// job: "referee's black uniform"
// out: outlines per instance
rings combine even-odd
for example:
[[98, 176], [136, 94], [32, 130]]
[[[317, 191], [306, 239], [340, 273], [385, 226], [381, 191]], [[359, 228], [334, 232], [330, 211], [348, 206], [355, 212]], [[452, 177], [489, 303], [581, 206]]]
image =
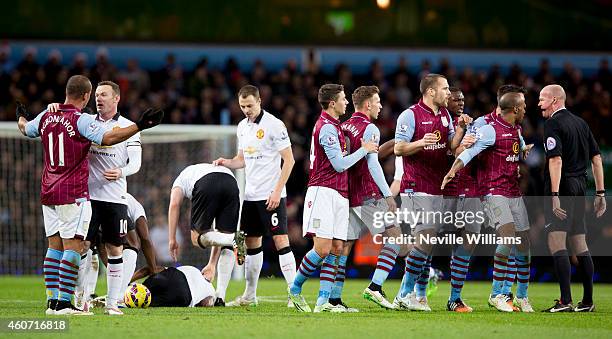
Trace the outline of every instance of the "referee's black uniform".
[[[573, 114], [569, 110], [562, 108], [551, 115], [544, 123], [544, 145], [546, 153], [545, 174], [545, 194], [549, 196], [554, 195], [560, 195], [560, 207], [566, 211], [567, 218], [563, 220], [559, 219], [552, 211], [552, 199], [545, 198], [545, 205], [546, 231], [551, 232], [564, 232], [571, 237], [577, 235], [586, 234], [585, 218], [586, 170], [593, 157], [601, 153], [588, 124], [581, 118]], [[576, 307], [572, 306], [571, 286], [571, 268], [568, 251], [565, 247], [552, 253], [555, 271], [559, 281], [561, 296], [554, 306], [546, 311], [551, 312], [570, 312], [575, 311], [584, 312], [593, 311], [592, 291], [593, 263], [588, 249], [581, 253], [574, 253], [577, 257], [579, 265], [579, 271], [582, 277], [584, 292], [583, 299]], [[560, 182], [558, 192], [551, 192], [551, 179], [549, 171], [549, 159], [560, 156], [562, 161]]]
[[568, 218], [560, 221], [552, 212], [552, 208], [546, 208], [546, 222], [548, 231], [562, 231], [567, 232], [571, 235], [586, 233], [584, 215], [584, 198], [586, 191], [587, 168], [592, 158], [600, 153], [599, 148], [587, 123], [581, 118], [573, 114], [568, 110], [564, 108], [554, 113], [544, 124], [544, 143], [546, 154], [545, 179], [545, 194], [549, 196], [552, 194], [548, 160], [554, 157], [560, 156], [562, 160], [561, 178], [558, 192], [561, 197], [573, 197], [562, 199], [562, 208], [566, 210]]

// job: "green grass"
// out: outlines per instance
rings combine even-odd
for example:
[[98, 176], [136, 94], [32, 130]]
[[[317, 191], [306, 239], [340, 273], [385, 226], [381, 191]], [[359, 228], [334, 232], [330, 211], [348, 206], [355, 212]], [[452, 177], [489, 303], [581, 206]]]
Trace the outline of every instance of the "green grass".
[[[429, 301], [434, 312], [426, 313], [390, 311], [384, 310], [364, 300], [361, 296], [361, 292], [368, 282], [364, 280], [348, 280], [345, 286], [344, 300], [351, 306], [359, 308], [361, 312], [354, 314], [302, 314], [286, 307], [285, 285], [283, 280], [262, 278], [259, 283], [260, 306], [247, 308], [171, 308], [127, 309], [124, 317], [109, 317], [98, 313], [92, 317], [70, 317], [69, 333], [39, 333], [19, 334], [19, 338], [35, 337], [88, 338], [163, 338], [176, 337], [184, 339], [193, 338], [283, 338], [287, 339], [348, 337], [353, 338], [405, 337], [424, 338], [452, 337], [473, 338], [495, 338], [520, 337], [532, 339], [546, 337], [612, 338], [612, 285], [595, 285], [596, 313], [532, 314], [505, 314], [489, 309], [486, 302], [490, 287], [488, 283], [467, 282], [464, 289], [464, 299], [476, 310], [470, 314], [456, 314], [444, 311], [449, 286], [447, 281], [441, 282], [438, 291]], [[43, 318], [45, 306], [42, 277], [12, 277], [0, 276], [0, 318]], [[558, 293], [558, 285], [535, 283], [530, 286], [530, 296], [534, 307], [537, 311], [551, 306], [554, 298]], [[304, 292], [310, 304], [314, 302], [318, 289], [318, 279], [312, 279], [306, 282]], [[227, 297], [233, 298], [242, 291], [244, 282], [231, 282]], [[388, 281], [385, 288], [389, 295], [394, 295], [399, 286], [399, 280]], [[575, 285], [572, 290], [577, 300], [581, 295], [581, 286]], [[104, 282], [101, 278], [98, 291], [105, 291]], [[6, 334], [0, 329], [0, 338]]]

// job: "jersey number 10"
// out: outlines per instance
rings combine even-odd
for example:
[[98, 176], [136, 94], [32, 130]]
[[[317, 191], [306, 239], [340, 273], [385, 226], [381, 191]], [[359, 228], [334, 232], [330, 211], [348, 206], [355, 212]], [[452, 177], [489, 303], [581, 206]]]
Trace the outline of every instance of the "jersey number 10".
[[[64, 134], [63, 132], [58, 134], [58, 147], [59, 151], [58, 158], [58, 165], [56, 166], [63, 166], [65, 165], [64, 160]], [[48, 136], [48, 147], [49, 161], [51, 166], [55, 166], [54, 156], [53, 133], [49, 133]]]

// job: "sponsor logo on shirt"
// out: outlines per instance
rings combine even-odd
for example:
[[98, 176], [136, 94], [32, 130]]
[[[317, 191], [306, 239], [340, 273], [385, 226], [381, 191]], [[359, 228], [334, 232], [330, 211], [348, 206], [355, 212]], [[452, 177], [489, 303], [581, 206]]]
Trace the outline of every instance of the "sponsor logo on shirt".
[[244, 153], [249, 154], [247, 155], [251, 155], [257, 153], [257, 148], [251, 146], [244, 148]]
[[518, 142], [514, 142], [512, 146], [512, 151], [516, 154], [520, 153], [519, 152], [519, 144]]
[[436, 138], [436, 142], [440, 141], [441, 139], [441, 132], [438, 130], [436, 130], [432, 133], [435, 134]]

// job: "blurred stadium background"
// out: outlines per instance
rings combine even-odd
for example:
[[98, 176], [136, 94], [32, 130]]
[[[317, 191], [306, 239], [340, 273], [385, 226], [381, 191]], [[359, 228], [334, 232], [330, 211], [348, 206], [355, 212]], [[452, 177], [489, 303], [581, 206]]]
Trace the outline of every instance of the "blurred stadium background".
[[[612, 180], [611, 104], [612, 72], [610, 68], [612, 31], [612, 1], [517, 1], [511, 2], [431, 0], [293, 0], [234, 1], [225, 3], [214, 1], [117, 1], [63, 2], [22, 0], [0, 11], [0, 122], [0, 187], [0, 274], [39, 274], [46, 245], [38, 198], [41, 160], [39, 143], [18, 136], [14, 120], [15, 99], [25, 102], [31, 111], [39, 112], [49, 103], [63, 100], [65, 81], [73, 74], [87, 75], [95, 85], [100, 80], [113, 80], [121, 86], [120, 112], [131, 119], [151, 104], [165, 108], [167, 125], [143, 137], [143, 165], [139, 173], [128, 178], [130, 192], [145, 205], [161, 262], [168, 262], [166, 215], [170, 184], [186, 165], [235, 154], [234, 127], [243, 117], [234, 96], [238, 89], [249, 82], [261, 88], [263, 107], [283, 120], [289, 130], [296, 164], [287, 185], [290, 240], [298, 261], [310, 246], [301, 235], [302, 206], [308, 175], [308, 151], [311, 129], [320, 109], [316, 99], [318, 87], [325, 82], [342, 82], [348, 94], [359, 85], [374, 84], [380, 87], [384, 110], [377, 122], [384, 142], [393, 137], [396, 117], [419, 98], [418, 83], [421, 75], [432, 71], [446, 75], [451, 85], [462, 88], [466, 98], [466, 112], [476, 117], [494, 109], [496, 88], [507, 82], [527, 87], [528, 116], [523, 126], [525, 139], [536, 146], [526, 163], [522, 164], [522, 186], [526, 195], [541, 195], [543, 150], [541, 145], [543, 120], [536, 105], [539, 91], [545, 84], [560, 83], [568, 93], [567, 107], [588, 122], [602, 149], [608, 189]], [[348, 277], [363, 277], [372, 272], [365, 243], [349, 270]], [[534, 280], [553, 281], [551, 259], [543, 257], [534, 259]], [[595, 257], [596, 281], [612, 282], [612, 270], [605, 257]], [[206, 257], [185, 241], [181, 262], [202, 266]], [[263, 275], [279, 274], [272, 242], [267, 242]], [[472, 279], [490, 278], [489, 258], [475, 258]], [[593, 239], [612, 242], [612, 223], [608, 222], [588, 235]], [[389, 183], [393, 174], [393, 158], [382, 164]], [[181, 223], [184, 239], [188, 239], [188, 213]], [[433, 265], [448, 270], [447, 258], [437, 258]], [[531, 219], [541, 228], [543, 219]], [[402, 265], [391, 275], [398, 278]]]

